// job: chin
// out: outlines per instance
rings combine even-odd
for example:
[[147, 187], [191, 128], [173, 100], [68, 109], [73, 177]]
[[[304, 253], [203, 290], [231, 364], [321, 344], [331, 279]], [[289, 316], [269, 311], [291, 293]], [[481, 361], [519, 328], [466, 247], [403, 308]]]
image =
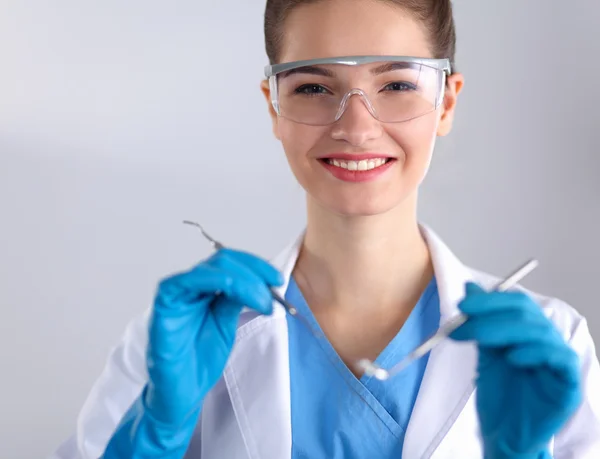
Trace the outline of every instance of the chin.
[[342, 197], [338, 199], [331, 199], [336, 197], [331, 195], [325, 200], [319, 199], [321, 206], [331, 213], [346, 217], [363, 217], [379, 215], [387, 213], [397, 207], [401, 202], [396, 195], [393, 200], [391, 197], [377, 196], [370, 197], [363, 194], [362, 196]]

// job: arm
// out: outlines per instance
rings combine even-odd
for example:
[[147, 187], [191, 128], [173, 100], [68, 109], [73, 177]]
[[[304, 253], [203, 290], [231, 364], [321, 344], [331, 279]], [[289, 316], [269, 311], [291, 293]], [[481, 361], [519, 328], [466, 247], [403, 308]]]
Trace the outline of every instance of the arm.
[[200, 416], [200, 406], [193, 411], [178, 425], [165, 424], [153, 418], [146, 406], [146, 399], [148, 395], [148, 385], [146, 385], [142, 393], [135, 401], [122, 419], [108, 443], [107, 447], [101, 459], [149, 458], [174, 459], [183, 458], [188, 450], [190, 443]]
[[147, 379], [145, 352], [148, 336], [148, 316], [144, 313], [130, 322], [120, 343], [112, 351], [100, 376], [94, 384], [78, 416], [75, 431], [71, 437], [64, 442], [54, 454], [53, 459], [96, 459], [100, 457], [116, 427], [142, 391]]
[[114, 459], [139, 457], [182, 458], [190, 446], [200, 415], [201, 408], [206, 395], [220, 378], [234, 343], [240, 311], [247, 305], [260, 313], [271, 314], [273, 305], [269, 286], [280, 285], [283, 281], [280, 273], [267, 262], [252, 255], [222, 248], [216, 254], [187, 271], [170, 276], [160, 281], [149, 317], [141, 322], [113, 354], [103, 374], [90, 395], [79, 420], [76, 445], [71, 439], [71, 450], [63, 454], [65, 459], [84, 457]]
[[593, 340], [591, 336], [585, 319], [581, 318], [577, 324], [569, 341], [570, 344], [580, 357], [581, 361], [583, 401], [581, 405], [574, 415], [555, 438], [554, 459], [595, 459], [600, 458], [600, 367]]

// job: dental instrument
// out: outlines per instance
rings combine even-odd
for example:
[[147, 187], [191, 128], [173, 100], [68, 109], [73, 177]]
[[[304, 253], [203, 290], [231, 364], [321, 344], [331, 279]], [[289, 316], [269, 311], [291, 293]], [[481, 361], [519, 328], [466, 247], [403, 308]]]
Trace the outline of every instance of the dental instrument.
[[[455, 330], [466, 322], [468, 318], [465, 314], [460, 313], [449, 320], [440, 327], [436, 333], [425, 341], [397, 364], [388, 369], [383, 368], [372, 361], [368, 359], [362, 359], [357, 362], [358, 369], [363, 371], [365, 375], [374, 377], [382, 381], [386, 380], [390, 378], [403, 370], [413, 362], [424, 356], [450, 335]], [[527, 262], [494, 288], [498, 291], [505, 291], [511, 288], [515, 285], [536, 268], [539, 264], [537, 260], [533, 259]]]

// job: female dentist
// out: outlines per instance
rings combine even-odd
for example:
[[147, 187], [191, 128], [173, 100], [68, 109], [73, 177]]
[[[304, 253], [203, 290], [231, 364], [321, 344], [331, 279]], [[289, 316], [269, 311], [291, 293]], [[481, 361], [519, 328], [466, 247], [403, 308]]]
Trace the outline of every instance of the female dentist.
[[[437, 137], [449, 134], [464, 77], [454, 72], [455, 32], [450, 0], [268, 0], [265, 15], [266, 48], [271, 65], [262, 87], [272, 119], [274, 136], [280, 140], [294, 175], [306, 191], [307, 226], [297, 240], [270, 262], [236, 250], [222, 249], [193, 268], [161, 281], [149, 314], [133, 320], [93, 388], [79, 416], [76, 433], [57, 450], [55, 458], [144, 458], [261, 459], [334, 458], [421, 459], [517, 458], [600, 459], [600, 369], [585, 318], [564, 302], [519, 288], [502, 293], [491, 289], [498, 279], [463, 265], [431, 229], [416, 221], [418, 189], [428, 169]], [[450, 338], [391, 380], [381, 381], [360, 373], [353, 364], [361, 357], [390, 367], [460, 310], [469, 318]], [[290, 315], [272, 298], [271, 287], [296, 307], [304, 320]]]

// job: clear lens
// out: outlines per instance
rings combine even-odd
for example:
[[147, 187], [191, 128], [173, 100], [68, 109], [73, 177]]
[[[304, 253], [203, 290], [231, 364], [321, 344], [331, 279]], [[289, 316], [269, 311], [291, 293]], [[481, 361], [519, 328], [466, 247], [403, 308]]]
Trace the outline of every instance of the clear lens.
[[326, 125], [335, 122], [342, 116], [351, 97], [356, 96], [365, 98], [365, 104], [373, 116], [382, 122], [396, 123], [416, 118], [436, 110], [443, 96], [445, 77], [443, 71], [425, 65], [406, 62], [383, 62], [373, 66], [364, 66], [350, 67], [338, 64], [301, 68], [271, 77], [271, 84], [274, 106], [281, 116], [300, 123], [312, 125]]

